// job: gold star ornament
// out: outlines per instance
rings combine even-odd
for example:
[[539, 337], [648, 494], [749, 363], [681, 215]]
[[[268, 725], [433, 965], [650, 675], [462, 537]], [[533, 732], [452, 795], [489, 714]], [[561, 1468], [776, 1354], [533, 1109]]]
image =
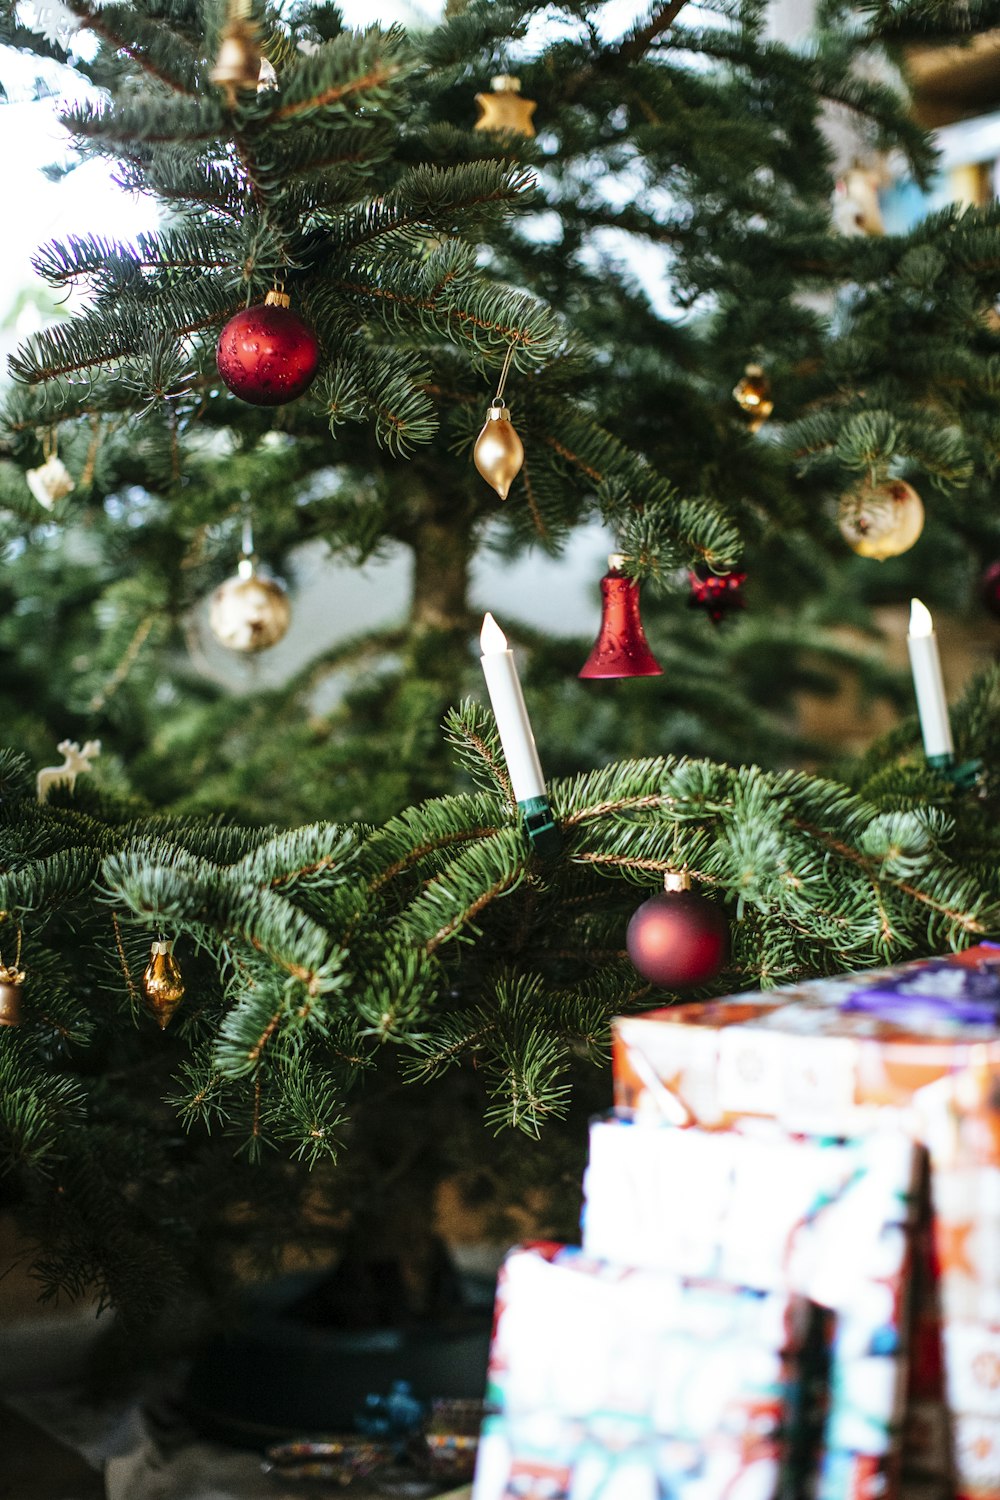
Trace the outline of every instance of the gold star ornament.
[[492, 93], [479, 93], [475, 97], [480, 113], [474, 128], [482, 131], [507, 132], [529, 137], [535, 136], [532, 117], [536, 108], [536, 101], [520, 96], [521, 79], [508, 75], [499, 75], [491, 78]]

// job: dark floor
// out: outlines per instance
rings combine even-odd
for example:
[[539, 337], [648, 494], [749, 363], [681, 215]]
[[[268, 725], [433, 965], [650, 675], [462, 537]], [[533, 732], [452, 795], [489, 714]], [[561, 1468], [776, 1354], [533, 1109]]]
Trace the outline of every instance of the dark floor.
[[79, 1456], [4, 1404], [0, 1405], [0, 1500], [104, 1500], [103, 1478], [85, 1463]]

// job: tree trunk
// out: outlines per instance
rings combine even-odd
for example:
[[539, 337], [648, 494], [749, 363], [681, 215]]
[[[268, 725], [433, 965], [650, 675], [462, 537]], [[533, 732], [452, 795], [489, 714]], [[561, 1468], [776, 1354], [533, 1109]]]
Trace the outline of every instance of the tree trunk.
[[470, 612], [468, 596], [472, 542], [463, 518], [444, 520], [429, 516], [418, 523], [413, 534], [414, 569], [410, 621], [413, 631], [423, 634], [430, 631], [465, 632], [470, 628]]

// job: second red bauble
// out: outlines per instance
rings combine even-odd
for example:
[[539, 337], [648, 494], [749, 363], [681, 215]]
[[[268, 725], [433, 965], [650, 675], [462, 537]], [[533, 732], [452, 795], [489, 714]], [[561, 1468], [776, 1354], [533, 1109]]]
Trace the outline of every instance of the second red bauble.
[[719, 908], [681, 883], [685, 877], [668, 876], [666, 880], [675, 882], [673, 887], [651, 897], [636, 910], [628, 924], [626, 946], [631, 961], [641, 975], [657, 986], [670, 989], [685, 988], [707, 983], [719, 973], [728, 953], [728, 929], [725, 917]]
[[314, 379], [319, 363], [319, 345], [315, 332], [296, 314], [290, 310], [288, 295], [271, 291], [264, 302], [236, 314], [222, 329], [217, 346], [217, 362], [220, 375], [229, 389], [242, 400], [258, 406], [273, 406], [287, 403], [302, 395]]

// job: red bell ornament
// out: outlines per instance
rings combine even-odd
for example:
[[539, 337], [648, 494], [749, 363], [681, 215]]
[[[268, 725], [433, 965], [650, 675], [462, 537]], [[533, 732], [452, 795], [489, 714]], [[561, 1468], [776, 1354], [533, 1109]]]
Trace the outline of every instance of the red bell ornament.
[[579, 675], [580, 679], [610, 679], [662, 675], [662, 669], [650, 649], [642, 624], [639, 607], [639, 584], [622, 571], [625, 559], [621, 554], [613, 554], [608, 557], [609, 570], [601, 580], [602, 616], [598, 637]]
[[632, 963], [642, 976], [660, 988], [681, 989], [709, 983], [720, 971], [728, 954], [728, 927], [723, 911], [690, 888], [690, 876], [684, 871], [666, 873], [663, 892], [652, 896], [636, 910], [629, 922], [626, 935], [626, 947]]
[[220, 375], [229, 389], [242, 400], [257, 406], [275, 406], [289, 402], [302, 395], [315, 377], [319, 362], [319, 346], [315, 331], [290, 309], [290, 299], [286, 293], [274, 289], [267, 294], [264, 303], [248, 308], [232, 317], [222, 329], [217, 346], [217, 363]]

